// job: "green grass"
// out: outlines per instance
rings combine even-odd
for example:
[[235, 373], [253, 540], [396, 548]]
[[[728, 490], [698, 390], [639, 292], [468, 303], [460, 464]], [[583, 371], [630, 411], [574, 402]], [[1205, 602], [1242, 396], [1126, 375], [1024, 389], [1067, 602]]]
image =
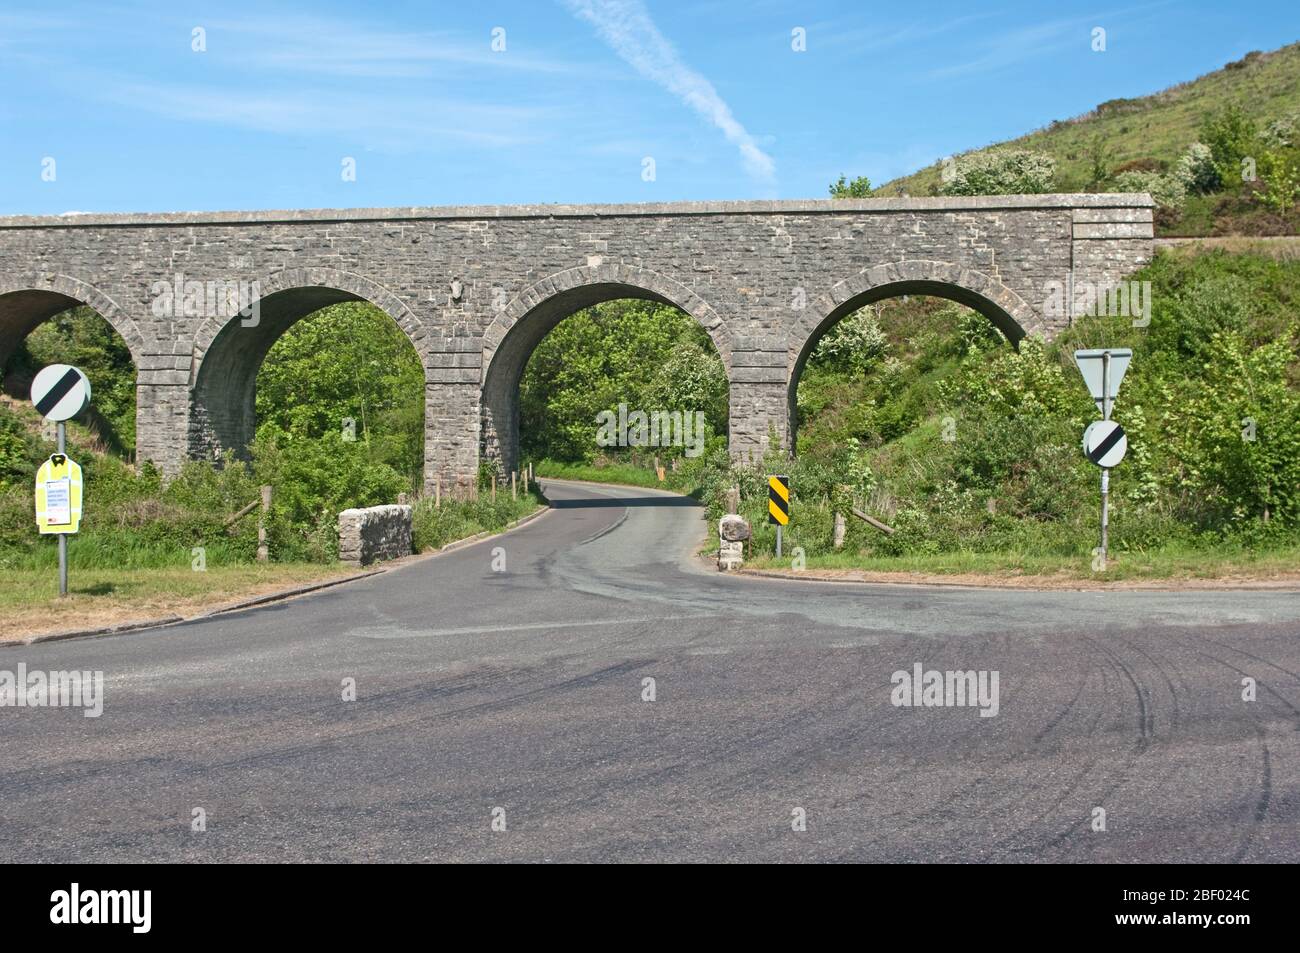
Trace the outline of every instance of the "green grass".
[[80, 569], [69, 567], [69, 596], [59, 598], [57, 570], [46, 568], [3, 569], [0, 591], [0, 641], [41, 632], [102, 627], [123, 622], [178, 615], [185, 616], [264, 593], [357, 572], [355, 568], [340, 564], [284, 563], [208, 566], [205, 572], [193, 571], [188, 563], [183, 567], [117, 569], [109, 568]]
[[665, 481], [659, 481], [653, 469], [633, 465], [625, 461], [604, 459], [591, 463], [569, 463], [547, 460], [535, 465], [535, 473], [539, 477], [661, 489], [700, 499], [703, 493], [701, 482], [706, 467], [700, 458], [685, 462], [679, 471], [674, 472], [670, 467], [665, 467]]
[[534, 471], [537, 477], [647, 487], [671, 488], [666, 480], [662, 484], [652, 470], [623, 463], [598, 464], [594, 463], [566, 463], [547, 459], [535, 464]]
[[[1057, 161], [1057, 191], [1087, 191], [1093, 187], [1091, 168], [1093, 144], [1102, 143], [1106, 165], [1110, 168], [1145, 157], [1172, 163], [1197, 137], [1202, 118], [1232, 103], [1240, 106], [1259, 124], [1300, 110], [1300, 44], [1293, 44], [1260, 56], [1241, 68], [1225, 68], [1150, 95], [1111, 102], [1087, 114], [1059, 122], [996, 146], [1047, 152]], [[940, 184], [940, 160], [933, 165], [880, 186], [875, 195], [932, 195]]]
[[[69, 570], [158, 569], [189, 569], [196, 554], [193, 549], [201, 546], [205, 563], [209, 567], [250, 563], [245, 548], [233, 540], [223, 538], [187, 546], [149, 541], [123, 530], [112, 534], [88, 535], [73, 535], [68, 540]], [[41, 539], [37, 545], [29, 549], [8, 548], [0, 552], [0, 572], [7, 574], [10, 570], [46, 570], [57, 567], [57, 537], [52, 535]]]
[[437, 508], [431, 498], [423, 498], [416, 503], [413, 515], [413, 541], [417, 551], [424, 552], [436, 550], [453, 542], [485, 532], [502, 531], [514, 522], [546, 506], [546, 502], [533, 486], [527, 494], [520, 491], [517, 499], [512, 499], [508, 485], [498, 488], [497, 500], [492, 500], [489, 490], [480, 490], [478, 500], [444, 499]]
[[[1022, 552], [986, 552], [958, 551], [929, 555], [909, 555], [894, 557], [872, 557], [848, 552], [806, 557], [806, 570], [855, 570], [873, 573], [922, 574], [940, 576], [975, 575], [989, 577], [991, 581], [1029, 576], [1096, 582], [1129, 580], [1228, 579], [1243, 577], [1263, 579], [1284, 574], [1300, 582], [1300, 544], [1259, 550], [1234, 549], [1209, 551], [1173, 542], [1149, 551], [1115, 554], [1104, 572], [1094, 572], [1090, 554], [1056, 555]], [[747, 567], [778, 570], [791, 570], [791, 558], [776, 559], [770, 552], [747, 559]]]

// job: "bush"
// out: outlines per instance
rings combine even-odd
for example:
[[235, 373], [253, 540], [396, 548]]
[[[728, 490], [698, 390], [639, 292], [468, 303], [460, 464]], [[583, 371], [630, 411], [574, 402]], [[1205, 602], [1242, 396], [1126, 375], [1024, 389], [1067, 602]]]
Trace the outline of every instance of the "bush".
[[1239, 185], [1242, 181], [1243, 160], [1256, 155], [1259, 150], [1259, 145], [1255, 123], [1241, 107], [1234, 103], [1207, 117], [1202, 124], [1199, 139], [1209, 148], [1221, 182], [1226, 186]]
[[850, 181], [842, 173], [838, 180], [829, 187], [830, 197], [839, 199], [848, 198], [864, 198], [871, 196], [872, 188], [870, 180], [865, 176], [860, 176]]
[[876, 318], [874, 310], [870, 306], [859, 309], [840, 321], [824, 334], [815, 347], [810, 359], [820, 364], [828, 365], [840, 371], [859, 373], [887, 354], [888, 341]]
[[1199, 142], [1193, 142], [1175, 165], [1172, 175], [1179, 183], [1185, 192], [1204, 194], [1214, 191], [1221, 186], [1222, 181], [1212, 153], [1209, 147]]
[[1290, 153], [1267, 151], [1261, 154], [1258, 170], [1265, 182], [1263, 200], [1267, 206], [1279, 215], [1285, 215], [1291, 212], [1300, 200], [1300, 157], [1294, 150]]
[[[725, 370], [707, 334], [690, 316], [675, 308], [647, 301], [617, 300], [590, 307], [564, 320], [542, 340], [529, 360], [520, 385], [520, 439], [524, 458], [590, 462], [597, 454], [597, 415], [625, 403], [630, 410], [703, 411], [710, 435], [727, 432]], [[674, 456], [673, 448], [663, 448], [662, 455]]]
[[1268, 123], [1259, 135], [1261, 142], [1270, 149], [1284, 149], [1300, 144], [1297, 138], [1297, 134], [1300, 130], [1300, 113], [1292, 113]]
[[531, 487], [529, 494], [520, 493], [518, 500], [512, 499], [509, 491], [499, 493], [494, 502], [489, 495], [480, 493], [479, 497], [473, 500], [443, 499], [440, 506], [435, 506], [433, 499], [421, 498], [413, 507], [412, 537], [416, 552], [439, 549], [451, 542], [483, 532], [503, 530], [512, 522], [523, 517], [546, 502]]
[[1052, 191], [1056, 162], [1050, 155], [1029, 150], [1011, 150], [997, 149], [960, 156], [945, 165], [944, 182], [940, 189], [941, 194], [954, 195], [1036, 194]]
[[1119, 192], [1134, 193], [1149, 193], [1158, 206], [1165, 209], [1178, 210], [1182, 208], [1186, 200], [1187, 190], [1181, 179], [1175, 176], [1151, 172], [1130, 171], [1115, 176], [1115, 190]]

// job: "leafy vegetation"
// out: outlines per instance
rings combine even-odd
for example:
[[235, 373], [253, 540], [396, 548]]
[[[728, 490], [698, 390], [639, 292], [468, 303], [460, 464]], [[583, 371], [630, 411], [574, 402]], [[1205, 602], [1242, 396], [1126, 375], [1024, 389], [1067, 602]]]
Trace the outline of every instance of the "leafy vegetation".
[[414, 491], [419, 487], [423, 463], [424, 373], [418, 355], [394, 320], [370, 304], [346, 303], [327, 308], [298, 322], [272, 346], [256, 379], [257, 440], [288, 452], [314, 454], [313, 447], [327, 447], [332, 455], [343, 440], [360, 445], [369, 473], [351, 480]]
[[[370, 305], [349, 303], [327, 308], [298, 322], [277, 341], [268, 354], [257, 378], [258, 433], [246, 459], [188, 463], [176, 478], [167, 482], [147, 464], [137, 474], [128, 461], [134, 437], [134, 368], [124, 344], [101, 317], [84, 307], [57, 317], [36, 329], [7, 365], [6, 385], [11, 395], [0, 408], [0, 568], [17, 571], [52, 568], [56, 558], [52, 538], [41, 538], [34, 532], [32, 481], [36, 468], [53, 450], [25, 396], [33, 372], [48, 362], [74, 363], [90, 374], [97, 413], [69, 425], [69, 453], [82, 464], [89, 489], [81, 531], [69, 541], [69, 560], [76, 570], [189, 569], [201, 547], [203, 564], [216, 568], [251, 562], [256, 554], [258, 513], [253, 511], [228, 525], [231, 517], [260, 497], [260, 485], [275, 488], [266, 526], [272, 560], [285, 563], [328, 563], [337, 558], [337, 514], [345, 508], [395, 502], [401, 494], [419, 495], [423, 457], [424, 375], [418, 355], [391, 319]], [[441, 508], [418, 504], [414, 537], [421, 547], [438, 547], [459, 536], [501, 527], [541, 504], [533, 495], [512, 503], [507, 490], [503, 499], [443, 500]]]
[[[28, 397], [31, 380], [42, 367], [55, 363], [73, 364], [86, 373], [91, 385], [93, 401], [84, 423], [94, 432], [98, 445], [128, 458], [135, 450], [135, 368], [126, 344], [109, 323], [88, 307], [79, 307], [58, 315], [34, 329], [18, 346], [3, 371], [5, 390], [15, 396]], [[0, 467], [5, 452], [0, 442]]]
[[[591, 462], [598, 454], [597, 415], [603, 411], [617, 412], [620, 402], [633, 410], [674, 412], [701, 411], [705, 416], [706, 438], [726, 432], [728, 389], [725, 369], [706, 332], [691, 318], [676, 308], [651, 302], [625, 299], [596, 305], [562, 321], [536, 348], [523, 375], [520, 391], [522, 448], [525, 458]], [[683, 455], [684, 447], [668, 447], [650, 451], [666, 459]]]
[[512, 497], [508, 483], [500, 487], [494, 500], [487, 486], [480, 485], [477, 498], [463, 501], [443, 501], [442, 506], [435, 506], [435, 500], [425, 497], [416, 502], [413, 514], [413, 541], [417, 551], [426, 551], [443, 547], [452, 542], [482, 533], [500, 531], [547, 504], [533, 484], [526, 492], [518, 488], [518, 497]]
[[[1086, 565], [1096, 536], [1096, 471], [1078, 452], [1079, 433], [1096, 414], [1069, 356], [1075, 347], [1130, 346], [1136, 354], [1115, 413], [1130, 435], [1129, 455], [1112, 479], [1112, 549], [1123, 565], [1181, 567], [1196, 553], [1241, 553], [1239, 562], [1270, 566], [1265, 554], [1293, 552], [1300, 541], [1300, 325], [1300, 261], [1278, 255], [1164, 252], [1134, 280], [1152, 282], [1152, 321], [1145, 329], [1117, 317], [1083, 320], [1050, 345], [1031, 337], [1013, 350], [981, 315], [947, 301], [915, 296], [879, 302], [849, 315], [817, 342], [797, 390], [797, 457], [779, 464], [791, 476], [796, 506], [786, 542], [815, 560], [876, 566]], [[120, 436], [130, 418], [123, 379], [133, 378], [128, 355], [99, 318], [84, 312], [54, 321], [10, 362], [10, 380], [46, 360], [73, 360], [92, 371], [97, 401], [105, 394], [104, 418], [72, 424], [69, 442], [92, 487], [82, 531], [69, 546], [75, 569], [187, 569], [200, 546], [210, 567], [246, 565], [255, 553], [257, 514], [230, 521], [267, 483], [277, 488], [267, 526], [273, 558], [294, 563], [334, 560], [337, 511], [417, 494], [422, 445], [423, 381], [419, 361], [391, 320], [364, 305], [348, 304], [301, 321], [270, 351], [259, 378], [259, 428], [248, 460], [190, 464], [170, 482], [145, 465], [138, 474], [103, 438], [104, 426]], [[542, 475], [665, 487], [695, 494], [718, 517], [729, 488], [736, 485], [755, 529], [754, 552], [770, 551], [773, 532], [764, 519], [766, 468], [733, 465], [727, 451], [727, 389], [725, 371], [706, 334], [686, 315], [655, 302], [617, 301], [590, 308], [560, 323], [535, 351], [521, 384], [524, 451]], [[55, 548], [32, 532], [31, 477], [51, 449], [29, 404], [8, 397], [0, 408], [0, 567], [20, 573], [51, 569]], [[485, 470], [473, 500], [416, 501], [415, 537], [421, 549], [505, 526], [543, 504], [532, 492], [512, 500], [504, 483], [493, 500]], [[707, 425], [702, 455], [686, 456], [683, 447], [601, 448], [596, 443], [597, 415], [622, 403], [642, 410], [703, 411]], [[891, 536], [850, 517], [843, 549], [833, 549], [835, 515], [858, 508], [896, 528]], [[656, 456], [665, 470], [663, 482], [648, 468]], [[1189, 169], [1207, 176], [1203, 154]]]
[[845, 175], [841, 175], [838, 180], [829, 187], [829, 193], [832, 198], [862, 198], [869, 197], [872, 193], [872, 186], [870, 181], [866, 176], [861, 176], [849, 181]]
[[946, 164], [939, 192], [946, 195], [1031, 194], [1044, 193], [1051, 190], [1055, 171], [1055, 161], [1051, 156], [1030, 150], [1012, 150], [997, 149], [963, 155]]
[[[1147, 560], [1158, 549], [1207, 554], [1295, 546], [1300, 539], [1300, 326], [1295, 317], [1300, 288], [1300, 264], [1242, 254], [1163, 254], [1133, 279], [1152, 281], [1154, 305], [1150, 327], [1138, 328], [1121, 318], [1088, 319], [1047, 345], [1031, 336], [1016, 351], [995, 336], [982, 316], [936, 299], [883, 302], [853, 319], [879, 326], [888, 343], [881, 349], [876, 335], [849, 335], [873, 342], [865, 351], [818, 345], [798, 389], [799, 455], [788, 464], [796, 502], [787, 540], [810, 555], [832, 553], [834, 514], [855, 505], [897, 528], [890, 536], [851, 518], [843, 560], [956, 558], [963, 553], [996, 554], [1000, 564], [1065, 558], [1085, 567], [1097, 534], [1097, 471], [1079, 452], [1079, 434], [1097, 413], [1071, 361], [1076, 347], [1128, 346], [1135, 354], [1114, 414], [1129, 434], [1129, 455], [1113, 475], [1111, 543], [1121, 560]], [[756, 532], [754, 548], [771, 551], [773, 530], [765, 524], [762, 470], [732, 470]], [[707, 498], [716, 515], [722, 497]]]
[[1158, 203], [1157, 234], [1196, 235], [1293, 235], [1300, 231], [1300, 43], [1269, 53], [1254, 52], [1220, 70], [1149, 96], [1107, 101], [1088, 114], [1052, 124], [1014, 140], [966, 153], [880, 186], [874, 195], [975, 194], [1054, 191], [1141, 191], [1151, 193]]

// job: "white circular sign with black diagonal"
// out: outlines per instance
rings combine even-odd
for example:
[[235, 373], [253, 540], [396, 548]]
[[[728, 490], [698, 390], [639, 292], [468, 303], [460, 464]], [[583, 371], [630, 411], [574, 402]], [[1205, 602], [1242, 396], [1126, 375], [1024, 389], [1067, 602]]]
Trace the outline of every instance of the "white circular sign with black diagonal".
[[43, 368], [34, 378], [31, 390], [31, 399], [37, 410], [47, 419], [55, 421], [65, 421], [74, 417], [88, 407], [91, 397], [91, 385], [85, 374], [71, 365], [56, 364]]
[[1084, 452], [1089, 461], [1102, 468], [1112, 468], [1124, 459], [1127, 447], [1127, 438], [1124, 431], [1116, 421], [1095, 421], [1086, 428], [1083, 441]]

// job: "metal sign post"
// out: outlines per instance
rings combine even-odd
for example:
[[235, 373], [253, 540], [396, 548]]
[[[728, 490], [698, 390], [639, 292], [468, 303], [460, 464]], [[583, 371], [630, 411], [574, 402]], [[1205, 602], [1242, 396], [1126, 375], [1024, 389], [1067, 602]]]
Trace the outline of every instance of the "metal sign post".
[[[59, 582], [59, 591], [60, 597], [66, 597], [68, 593], [68, 570], [67, 533], [60, 533], [57, 538], [58, 542]], [[57, 423], [57, 453], [66, 456], [66, 423], [60, 419]]]
[[1108, 556], [1109, 470], [1123, 459], [1128, 444], [1123, 429], [1111, 421], [1112, 410], [1121, 383], [1132, 358], [1131, 349], [1103, 349], [1098, 350], [1079, 350], [1074, 352], [1075, 361], [1093, 398], [1102, 414], [1102, 420], [1089, 425], [1083, 437], [1084, 452], [1088, 459], [1101, 468], [1101, 503], [1099, 569], [1105, 570]]
[[40, 534], [57, 534], [60, 598], [68, 595], [68, 560], [67, 535], [78, 531], [81, 516], [84, 488], [81, 468], [66, 456], [66, 421], [85, 410], [91, 399], [91, 383], [82, 371], [69, 365], [55, 364], [43, 368], [33, 379], [31, 390], [32, 403], [45, 419], [56, 423], [56, 453], [38, 469], [35, 492], [36, 516]]
[[[1101, 471], [1101, 536], [1100, 547], [1101, 569], [1106, 569], [1108, 541], [1108, 512], [1109, 468], [1103, 467]], [[1105, 352], [1102, 357], [1102, 370], [1103, 420], [1109, 421], [1111, 412], [1110, 383], [1110, 352]]]

